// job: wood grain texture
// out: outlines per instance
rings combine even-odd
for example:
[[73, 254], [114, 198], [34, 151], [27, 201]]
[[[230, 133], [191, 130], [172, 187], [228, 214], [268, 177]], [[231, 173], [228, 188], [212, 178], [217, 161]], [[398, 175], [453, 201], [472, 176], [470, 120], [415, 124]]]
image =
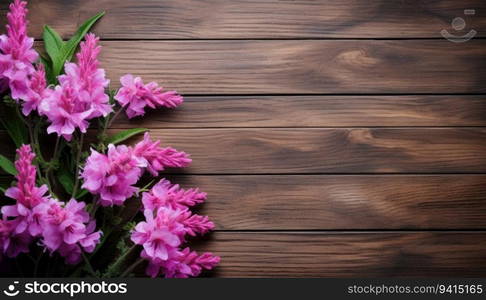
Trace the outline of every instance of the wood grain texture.
[[[209, 216], [216, 225], [216, 230], [351, 230], [434, 230], [441, 229], [474, 230], [486, 228], [486, 208], [484, 204], [486, 197], [486, 175], [391, 175], [378, 176], [314, 175], [310, 176], [290, 175], [270, 176], [266, 175], [228, 176], [187, 176], [171, 175], [168, 179], [186, 188], [197, 187], [208, 193], [208, 200], [196, 208], [197, 213]], [[9, 185], [13, 177], [0, 177], [0, 186]]]
[[222, 257], [221, 264], [211, 275], [225, 277], [402, 277], [483, 277], [486, 264], [484, 252], [486, 245], [486, 232], [464, 232], [382, 233], [345, 233], [246, 233], [216, 232], [210, 238], [201, 243], [198, 249], [212, 251]]
[[[459, 1], [447, 0], [437, 1], [409, 0], [405, 1], [375, 0], [362, 1], [358, 0], [325, 1], [307, 0], [288, 1], [268, 0], [263, 1], [247, 0], [163, 0], [30, 0], [31, 20], [30, 33], [40, 38], [42, 26], [49, 23], [65, 37], [70, 36], [83, 21], [100, 11], [105, 10], [107, 14], [97, 26], [95, 32], [104, 38], [119, 39], [181, 39], [268, 38], [402, 38], [424, 37], [441, 38], [440, 31], [445, 28], [455, 33], [451, 26], [451, 20], [456, 17], [464, 17], [468, 25], [466, 29], [456, 33], [461, 35], [474, 28], [482, 37], [486, 32], [486, 20], [479, 15], [486, 9], [485, 1], [477, 0], [465, 0]], [[464, 16], [464, 8], [477, 9], [477, 16]], [[8, 1], [0, 2], [1, 13], [5, 13]]]
[[484, 204], [486, 197], [486, 175], [382, 176], [267, 176], [258, 176], [172, 176], [170, 180], [185, 187], [198, 187], [208, 193], [208, 201], [200, 206], [199, 213], [210, 216], [215, 223], [217, 230], [266, 230], [371, 229], [486, 229], [486, 208]]
[[476, 173], [486, 172], [486, 128], [418, 128], [396, 129], [325, 129], [313, 128], [311, 129], [168, 129], [152, 130], [151, 134], [154, 139], [161, 139], [162, 143], [186, 151], [192, 155], [193, 164], [189, 167], [182, 172], [197, 174], [263, 174], [306, 173], [427, 173], [447, 172]]
[[458, 45], [445, 40], [393, 40], [321, 41], [311, 40], [293, 41], [169, 41], [108, 41], [103, 43], [104, 47], [101, 56], [102, 65], [107, 69], [113, 88], [120, 86], [117, 78], [126, 73], [140, 75], [147, 81], [154, 80], [171, 89], [175, 89], [184, 94], [210, 95], [217, 94], [330, 94], [397, 93], [401, 94], [420, 93], [486, 93], [486, 40], [474, 40]]
[[[210, 251], [222, 256], [221, 266], [207, 275], [230, 277], [483, 277], [486, 264], [486, 144], [486, 39], [476, 39], [463, 44], [453, 44], [441, 38], [440, 31], [445, 28], [459, 36], [474, 28], [480, 37], [486, 37], [486, 1], [480, 0], [390, 0], [321, 0], [233, 0], [29, 0], [30, 33], [39, 39], [43, 24], [51, 25], [67, 39], [84, 20], [104, 9], [108, 13], [93, 29], [104, 40], [101, 61], [112, 81], [111, 88], [119, 88], [118, 77], [127, 73], [142, 76], [145, 82], [153, 80], [188, 97], [185, 105], [175, 110], [150, 111], [145, 119], [119, 119], [112, 133], [122, 128], [151, 127], [152, 137], [191, 154], [194, 161], [190, 168], [167, 171], [164, 175], [186, 187], [198, 186], [209, 194], [208, 202], [196, 209], [216, 222], [216, 232], [194, 244], [198, 251]], [[0, 153], [12, 158], [15, 150], [4, 132], [0, 131]], [[468, 26], [458, 33], [450, 28], [454, 17], [465, 17]], [[5, 14], [9, 1], [0, 1], [0, 13]], [[476, 16], [464, 16], [465, 8], [476, 9]]]
[[183, 105], [173, 110], [160, 109], [156, 110], [147, 110], [147, 114], [142, 118], [136, 118], [129, 120], [123, 115], [113, 124], [113, 128], [123, 128], [142, 127], [154, 129], [159, 128], [254, 127], [348, 127], [425, 126], [486, 126], [486, 96], [470, 96], [462, 95], [460, 96], [224, 96], [186, 97]]
[[[191, 154], [193, 162], [188, 168], [171, 170], [176, 173], [201, 174], [288, 174], [295, 173], [310, 174], [333, 173], [348, 173], [352, 174], [373, 173], [486, 173], [486, 128], [322, 128], [288, 129], [273, 128], [249, 129], [151, 129], [152, 138], [162, 140], [162, 145], [171, 146]], [[5, 132], [0, 132], [0, 139], [4, 145], [0, 150], [0, 154], [13, 158], [14, 148]], [[137, 137], [128, 142], [134, 143], [142, 138]], [[110, 130], [109, 134], [114, 134], [118, 130]]]

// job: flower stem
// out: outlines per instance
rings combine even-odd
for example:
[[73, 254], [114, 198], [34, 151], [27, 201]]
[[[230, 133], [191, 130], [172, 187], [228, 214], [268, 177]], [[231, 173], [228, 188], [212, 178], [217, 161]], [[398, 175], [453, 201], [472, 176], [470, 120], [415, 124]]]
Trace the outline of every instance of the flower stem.
[[72, 194], [72, 198], [74, 198], [77, 192], [78, 187], [79, 183], [79, 169], [81, 154], [82, 152], [84, 135], [82, 134], [81, 133], [78, 147], [78, 151], [76, 156], [75, 177], [75, 182], [73, 188]]
[[102, 127], [101, 133], [99, 135], [99, 143], [97, 148], [102, 152], [104, 152], [106, 148], [105, 149], [106, 135], [106, 131], [110, 128], [114, 121], [124, 109], [124, 107], [120, 107], [114, 114], [111, 118], [108, 115], [105, 119], [105, 121]]
[[51, 161], [56, 160], [59, 153], [57, 152], [59, 152], [60, 136], [57, 136], [57, 137], [56, 141], [53, 155]]
[[34, 273], [34, 277], [37, 277], [39, 264], [44, 254], [44, 252], [41, 252], [37, 259], [35, 260]]
[[125, 260], [126, 258], [130, 256], [132, 252], [136, 249], [138, 245], [136, 244], [135, 244], [131, 247], [116, 260], [111, 266], [105, 274], [105, 276], [110, 277], [117, 274], [113, 274], [111, 273], [116, 273], [117, 271]]
[[82, 252], [82, 256], [86, 265], [88, 269], [88, 271], [92, 276], [97, 278], [98, 277], [95, 272], [90, 262], [89, 263], [89, 259], [84, 252]]
[[99, 201], [94, 200], [97, 202], [93, 203], [93, 205], [89, 213], [90, 213], [90, 215], [94, 218], [99, 207], [100, 206]]
[[106, 127], [105, 128], [105, 132], [107, 128], [111, 127], [111, 126], [113, 123], [124, 109], [124, 107], [120, 107], [115, 113], [114, 115], [109, 121]]
[[131, 273], [136, 267], [144, 261], [144, 259], [142, 258], [140, 258], [136, 261], [125, 270], [120, 276], [121, 278], [125, 277]]
[[57, 164], [59, 152], [60, 136], [57, 136], [57, 137], [54, 150], [53, 155], [47, 167], [46, 175], [51, 190], [54, 189], [53, 183], [55, 182], [52, 171], [56, 168], [57, 168]]

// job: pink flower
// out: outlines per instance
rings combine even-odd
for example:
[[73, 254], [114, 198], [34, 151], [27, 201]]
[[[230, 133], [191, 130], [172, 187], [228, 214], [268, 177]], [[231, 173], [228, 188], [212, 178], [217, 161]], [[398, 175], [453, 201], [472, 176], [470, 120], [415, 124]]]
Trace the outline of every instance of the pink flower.
[[211, 222], [207, 216], [203, 216], [194, 214], [190, 211], [186, 209], [180, 213], [179, 217], [179, 221], [184, 225], [186, 234], [191, 235], [189, 236], [203, 235], [210, 231], [214, 229], [215, 226], [213, 222]]
[[105, 69], [99, 69], [99, 62], [97, 58], [102, 48], [98, 45], [99, 39], [94, 34], [90, 33], [85, 36], [85, 41], [81, 43], [80, 51], [77, 55], [78, 60], [77, 64], [68, 62], [64, 65], [66, 74], [59, 76], [60, 85], [68, 85], [81, 94], [86, 94], [79, 97], [87, 100], [91, 104], [92, 110], [89, 119], [101, 116], [106, 116], [113, 111], [109, 102], [109, 98], [105, 91], [108, 86], [110, 81], [105, 78]]
[[109, 81], [105, 79], [105, 73], [103, 69], [98, 69], [99, 64], [97, 57], [100, 51], [100, 47], [96, 45], [98, 40], [93, 34], [87, 34], [85, 42], [81, 43], [80, 50], [77, 56], [78, 60], [77, 64], [66, 62], [65, 67], [66, 74], [59, 76], [60, 85], [42, 102], [41, 106], [40, 113], [47, 116], [51, 124], [48, 128], [48, 133], [57, 133], [58, 136], [63, 136], [67, 141], [71, 140], [73, 132], [78, 128], [84, 134], [89, 125], [88, 120], [96, 117], [108, 115], [112, 110], [108, 97], [105, 93], [105, 89], [108, 85]]
[[18, 100], [27, 96], [29, 89], [28, 83], [29, 81], [29, 76], [33, 74], [35, 70], [32, 64], [37, 60], [38, 56], [37, 52], [33, 48], [34, 39], [27, 36], [27, 23], [26, 16], [28, 11], [26, 8], [27, 3], [24, 1], [16, 0], [9, 6], [10, 11], [7, 15], [8, 22], [7, 29], [7, 35], [0, 35], [0, 49], [2, 54], [0, 54], [0, 76], [2, 79], [2, 88], [6, 88], [7, 81], [11, 91], [12, 98]]
[[41, 203], [49, 200], [49, 197], [45, 196], [48, 190], [47, 186], [36, 187], [36, 169], [32, 164], [33, 160], [35, 156], [32, 152], [30, 145], [24, 145], [16, 151], [19, 157], [15, 164], [16, 169], [18, 173], [16, 176], [17, 181], [17, 185], [6, 190], [5, 195], [8, 197], [16, 200], [15, 205], [3, 206], [1, 210], [4, 217], [19, 217], [15, 230], [16, 233], [22, 233], [28, 229], [31, 234], [35, 235], [38, 231], [38, 217], [32, 209]]
[[109, 145], [107, 155], [101, 154], [94, 150], [92, 150], [91, 154], [87, 161], [81, 176], [84, 180], [83, 187], [92, 193], [99, 196], [101, 206], [122, 205], [126, 199], [131, 197], [139, 190], [134, 185], [139, 179], [142, 173], [142, 168], [146, 166], [144, 161], [133, 155], [133, 150], [129, 147], [122, 145], [116, 147], [113, 145]]
[[207, 195], [194, 190], [184, 191], [176, 185], [172, 185], [166, 180], [162, 180], [153, 187], [150, 192], [143, 193], [142, 200], [144, 208], [145, 221], [138, 223], [132, 232], [131, 238], [134, 243], [143, 246], [141, 257], [149, 261], [146, 271], [148, 275], [155, 277], [162, 273], [167, 277], [186, 277], [199, 275], [202, 269], [211, 269], [219, 262], [219, 258], [208, 253], [199, 256], [187, 248], [181, 251], [181, 247], [185, 240], [186, 235], [194, 236], [198, 234], [204, 234], [213, 229], [214, 225], [207, 217], [194, 214], [187, 207], [202, 202]]
[[32, 239], [26, 232], [22, 233], [15, 233], [15, 229], [17, 228], [18, 222], [17, 220], [0, 220], [0, 250], [4, 253], [11, 258], [15, 257], [21, 253], [29, 253], [29, 244], [31, 243]]
[[150, 259], [154, 261], [163, 261], [167, 260], [174, 255], [177, 249], [183, 241], [183, 237], [185, 233], [184, 225], [178, 221], [179, 211], [167, 208], [158, 208], [155, 218], [153, 215], [153, 211], [147, 210], [144, 213], [146, 221], [138, 223], [131, 235], [131, 239], [135, 243], [143, 246], [144, 254]]
[[140, 77], [134, 77], [130, 73], [120, 78], [122, 86], [114, 98], [124, 107], [127, 106], [127, 117], [132, 118], [138, 116], [144, 115], [145, 111], [144, 110], [145, 106], [149, 106], [151, 108], [155, 108], [159, 106], [173, 108], [179, 105], [183, 102], [183, 98], [174, 91], [168, 91], [164, 92], [162, 88], [158, 86], [156, 82], [151, 82], [145, 85]]
[[75, 130], [77, 127], [84, 134], [89, 124], [87, 120], [93, 111], [86, 94], [80, 94], [69, 85], [64, 86], [56, 86], [55, 90], [42, 102], [41, 106], [40, 113], [46, 115], [51, 123], [47, 130], [48, 133], [57, 133], [58, 136], [63, 136], [66, 140], [70, 141]]
[[29, 115], [33, 110], [37, 110], [40, 105], [42, 101], [48, 97], [52, 91], [47, 88], [46, 76], [44, 66], [43, 64], [39, 64], [36, 71], [32, 75], [30, 79], [29, 86], [29, 90], [24, 100], [22, 111], [25, 116]]
[[80, 260], [81, 251], [91, 252], [99, 242], [101, 232], [95, 232], [95, 221], [91, 220], [89, 215], [85, 210], [85, 203], [72, 199], [66, 204], [50, 197], [45, 195], [48, 187], [44, 185], [39, 188], [35, 186], [36, 176], [36, 169], [32, 164], [35, 157], [29, 145], [24, 145], [17, 150], [19, 157], [15, 163], [18, 174], [16, 175], [17, 185], [8, 189], [5, 195], [16, 200], [16, 204], [2, 207], [3, 218], [0, 222], [0, 247], [7, 256], [14, 257], [21, 253], [28, 252], [29, 245], [34, 239], [39, 238], [41, 243], [51, 252], [57, 251], [66, 258], [67, 263], [74, 263]]
[[179, 168], [188, 166], [192, 161], [185, 152], [179, 152], [171, 147], [161, 148], [160, 145], [160, 141], [152, 142], [148, 131], [144, 136], [143, 140], [135, 145], [133, 154], [146, 160], [147, 165], [147, 169], [153, 176], [157, 176], [158, 172], [163, 170], [167, 167], [175, 167]]
[[[199, 276], [204, 269], [209, 270], [215, 267], [220, 261], [219, 257], [207, 252], [199, 256], [195, 251], [191, 251], [189, 248], [185, 248], [181, 251], [176, 251], [172, 259], [164, 261], [156, 261], [150, 260], [146, 270], [146, 274], [152, 277], [157, 277], [162, 273], [167, 278], [186, 278]], [[142, 251], [142, 258], [149, 259]]]
[[[195, 251], [191, 251], [188, 247], [179, 252], [179, 255], [177, 259], [159, 265], [159, 267], [165, 275], [166, 278], [183, 278], [194, 277], [199, 276], [203, 269], [209, 270], [215, 267], [220, 262], [220, 258], [218, 256], [214, 256], [212, 253], [206, 252], [199, 256]], [[152, 266], [153, 268], [157, 266]], [[150, 274], [153, 275], [154, 273]]]
[[54, 200], [40, 205], [45, 214], [42, 220], [43, 229], [41, 242], [51, 253], [57, 251], [66, 258], [66, 262], [72, 264], [80, 261], [82, 251], [92, 252], [99, 241], [102, 232], [93, 232], [95, 227], [94, 222], [90, 220], [89, 214], [85, 211], [85, 203], [71, 199], [67, 204]]
[[197, 189], [193, 189], [185, 190], [176, 185], [171, 184], [167, 179], [161, 179], [157, 184], [153, 186], [151, 190], [142, 194], [142, 202], [145, 210], [156, 210], [161, 207], [169, 207], [175, 209], [184, 209], [195, 205], [204, 202], [206, 198], [206, 193], [201, 192]]

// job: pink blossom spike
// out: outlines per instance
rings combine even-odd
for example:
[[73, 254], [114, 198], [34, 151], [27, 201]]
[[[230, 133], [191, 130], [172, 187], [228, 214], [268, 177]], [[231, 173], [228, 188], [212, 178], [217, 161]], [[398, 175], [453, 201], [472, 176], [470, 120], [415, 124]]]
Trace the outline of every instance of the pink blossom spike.
[[40, 113], [46, 115], [51, 124], [48, 128], [48, 133], [55, 133], [59, 136], [63, 136], [66, 140], [70, 141], [73, 133], [77, 128], [84, 134], [89, 125], [89, 120], [96, 117], [105, 116], [112, 112], [112, 108], [109, 102], [109, 98], [105, 91], [110, 81], [105, 78], [105, 71], [98, 68], [99, 64], [97, 57], [100, 53], [101, 47], [97, 45], [99, 39], [93, 34], [87, 34], [85, 42], [81, 42], [80, 51], [77, 55], [78, 60], [77, 64], [68, 62], [65, 65], [65, 74], [58, 77], [60, 84], [42, 103], [40, 109]]
[[0, 248], [8, 257], [14, 257], [21, 253], [28, 252], [29, 244], [36, 239], [51, 253], [57, 251], [60, 255], [65, 257], [67, 263], [75, 263], [79, 261], [82, 251], [91, 252], [99, 242], [101, 232], [95, 232], [95, 221], [91, 219], [85, 208], [85, 203], [72, 199], [67, 203], [62, 202], [45, 195], [48, 189], [46, 185], [36, 188], [36, 169], [32, 164], [35, 157], [29, 145], [24, 145], [17, 150], [18, 158], [15, 163], [17, 184], [6, 191], [5, 195], [16, 200], [16, 204], [2, 207], [2, 219], [0, 219]]
[[183, 102], [183, 98], [174, 91], [168, 91], [164, 92], [162, 87], [159, 87], [156, 82], [151, 82], [145, 85], [140, 77], [135, 77], [130, 74], [128, 74], [121, 77], [120, 80], [122, 86], [114, 97], [122, 107], [126, 107], [126, 111], [128, 118], [145, 115], [145, 106], [149, 106], [151, 108], [164, 107], [171, 108], [175, 108]]
[[188, 210], [183, 213], [181, 213], [180, 217], [180, 221], [184, 224], [187, 234], [191, 236], [203, 235], [210, 231], [214, 229], [215, 227], [214, 223], [210, 221], [208, 217], [195, 214], [193, 214]]
[[2, 213], [8, 217], [12, 216], [25, 215], [25, 213], [47, 199], [45, 195], [48, 189], [46, 185], [42, 185], [41, 187], [36, 187], [36, 168], [32, 165], [35, 156], [31, 149], [30, 145], [23, 145], [17, 150], [18, 158], [15, 163], [15, 166], [18, 173], [16, 176], [17, 181], [17, 185], [6, 190], [5, 195], [17, 201], [16, 205], [2, 207]]
[[27, 116], [34, 110], [38, 109], [43, 100], [50, 96], [51, 90], [47, 88], [46, 75], [45, 70], [43, 64], [39, 64], [36, 71], [32, 75], [29, 84], [29, 90], [23, 104], [22, 109], [23, 114]]
[[85, 41], [81, 43], [79, 52], [77, 55], [77, 64], [73, 63], [66, 63], [65, 68], [66, 75], [59, 76], [60, 85], [70, 85], [80, 94], [87, 94], [78, 96], [86, 100], [90, 103], [92, 109], [88, 119], [96, 117], [105, 116], [112, 112], [112, 108], [109, 103], [109, 98], [105, 91], [108, 86], [110, 81], [105, 78], [105, 69], [99, 69], [99, 62], [97, 58], [102, 48], [98, 45], [99, 39], [94, 34], [90, 33], [85, 36]]
[[204, 202], [206, 198], [206, 193], [201, 192], [197, 189], [193, 189], [185, 190], [176, 185], [171, 184], [167, 179], [161, 179], [157, 184], [153, 186], [151, 190], [142, 194], [142, 202], [144, 206], [144, 209], [148, 209], [155, 210], [164, 206], [182, 210], [200, 203]]
[[170, 261], [164, 262], [159, 264], [159, 268], [164, 272], [166, 278], [183, 278], [194, 277], [199, 276], [204, 269], [209, 270], [213, 268], [220, 262], [220, 258], [208, 252], [203, 254], [199, 256], [195, 251], [191, 251], [188, 247], [179, 252], [177, 259]]
[[153, 176], [157, 176], [159, 172], [163, 170], [168, 167], [180, 168], [188, 166], [192, 161], [189, 157], [185, 152], [180, 152], [170, 147], [162, 148], [160, 146], [160, 141], [156, 141], [152, 142], [148, 131], [144, 136], [143, 140], [135, 145], [133, 154], [147, 161], [147, 169]]
[[8, 6], [10, 10], [7, 16], [8, 23], [6, 27], [7, 31], [6, 35], [0, 35], [0, 78], [2, 78], [2, 88], [5, 88], [7, 83], [10, 88], [12, 97], [16, 100], [23, 99], [28, 95], [29, 88], [28, 86], [29, 78], [35, 71], [33, 64], [38, 58], [38, 54], [33, 48], [34, 39], [27, 36], [27, 22], [26, 18], [28, 11], [26, 8], [28, 2], [16, 0]]

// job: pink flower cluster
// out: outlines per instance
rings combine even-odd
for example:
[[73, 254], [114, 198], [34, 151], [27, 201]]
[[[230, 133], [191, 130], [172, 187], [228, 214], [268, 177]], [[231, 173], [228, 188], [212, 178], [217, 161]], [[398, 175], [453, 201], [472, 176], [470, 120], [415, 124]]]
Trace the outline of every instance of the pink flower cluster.
[[71, 199], [67, 204], [46, 195], [48, 189], [46, 185], [36, 187], [36, 169], [32, 164], [35, 157], [29, 145], [23, 145], [17, 152], [19, 157], [15, 164], [18, 174], [16, 175], [17, 185], [8, 189], [4, 195], [17, 201], [14, 205], [1, 207], [2, 217], [0, 221], [0, 247], [5, 254], [10, 257], [15, 257], [19, 254], [28, 252], [30, 244], [36, 239], [51, 253], [56, 251], [65, 258], [66, 262], [72, 264], [81, 261], [81, 251], [92, 252], [100, 240], [101, 232], [95, 230], [96, 224], [85, 210], [85, 203]]
[[[14, 0], [7, 15], [8, 20], [7, 33], [0, 36], [0, 93], [8, 92], [22, 109], [22, 113], [28, 117], [33, 111], [48, 121], [47, 134], [57, 134], [58, 139], [50, 161], [44, 161], [40, 152], [39, 170], [44, 174], [38, 174], [34, 164], [35, 155], [29, 145], [23, 145], [17, 150], [18, 158], [15, 162], [16, 184], [5, 191], [5, 195], [16, 202], [12, 205], [6, 205], [1, 208], [0, 227], [0, 252], [9, 257], [15, 257], [22, 253], [27, 253], [32, 244], [37, 244], [50, 253], [59, 253], [69, 265], [79, 263], [84, 252], [92, 253], [100, 241], [102, 232], [96, 230], [96, 220], [87, 212], [85, 203], [72, 199], [66, 202], [58, 200], [50, 194], [48, 185], [36, 185], [37, 174], [50, 183], [66, 183], [53, 177], [59, 175], [58, 162], [66, 157], [72, 162], [80, 163], [82, 187], [91, 193], [93, 203], [104, 207], [123, 204], [127, 199], [139, 194], [139, 189], [136, 185], [145, 171], [156, 177], [163, 169], [184, 167], [192, 163], [188, 155], [170, 147], [161, 147], [161, 141], [153, 141], [147, 132], [143, 140], [132, 147], [123, 145], [108, 145], [107, 153], [93, 150], [84, 164], [78, 160], [82, 156], [83, 138], [76, 144], [71, 141], [75, 132], [86, 133], [91, 121], [97, 118], [109, 127], [118, 112], [112, 118], [113, 108], [118, 103], [121, 111], [125, 109], [128, 118], [145, 115], [145, 107], [153, 108], [162, 107], [173, 108], [183, 103], [183, 98], [174, 91], [165, 91], [154, 82], [144, 84], [141, 78], [129, 74], [120, 78], [121, 87], [114, 97], [115, 103], [111, 102], [107, 92], [109, 82], [98, 60], [101, 49], [98, 38], [93, 34], [87, 34], [78, 54], [76, 62], [64, 62], [64, 73], [55, 78], [49, 63], [36, 65], [38, 54], [33, 48], [33, 39], [27, 36], [27, 2], [19, 0]], [[187, 236], [203, 235], [214, 228], [214, 224], [206, 217], [191, 213], [189, 208], [205, 201], [207, 195], [197, 189], [185, 190], [162, 179], [148, 191], [144, 189], [141, 198], [145, 220], [137, 224], [131, 235], [131, 241], [143, 247], [141, 257], [148, 260], [147, 273], [153, 277], [163, 274], [167, 277], [186, 277], [199, 275], [203, 269], [211, 269], [220, 261], [219, 257], [206, 253], [199, 255], [185, 246]], [[76, 159], [67, 155], [66, 145], [79, 152]], [[35, 141], [39, 131], [30, 132], [31, 142]], [[101, 139], [97, 149], [105, 149], [105, 140]], [[71, 190], [78, 190], [77, 178]], [[58, 184], [71, 194], [66, 186]], [[55, 61], [56, 56], [49, 52]]]
[[154, 82], [151, 82], [145, 85], [140, 77], [134, 77], [130, 73], [120, 78], [120, 81], [122, 85], [115, 97], [122, 107], [127, 107], [126, 113], [129, 118], [131, 118], [144, 115], [145, 111], [144, 110], [145, 106], [149, 106], [151, 108], [155, 108], [161, 106], [169, 108], [173, 108], [179, 105], [183, 102], [183, 98], [174, 91], [165, 91]]
[[41, 105], [40, 113], [46, 115], [51, 124], [47, 129], [48, 133], [57, 133], [58, 136], [63, 136], [67, 141], [71, 140], [72, 135], [77, 127], [84, 134], [89, 125], [88, 120], [97, 117], [106, 116], [113, 110], [109, 103], [109, 98], [105, 91], [109, 84], [109, 80], [105, 79], [105, 71], [98, 68], [99, 63], [97, 59], [101, 49], [97, 44], [99, 39], [92, 34], [87, 34], [85, 42], [81, 43], [80, 52], [77, 54], [78, 64], [66, 62], [65, 67], [66, 74], [58, 77], [60, 85], [56, 86], [54, 90], [44, 100]]
[[[25, 1], [16, 0], [10, 6], [10, 11], [7, 15], [8, 20], [7, 34], [0, 36], [0, 93], [10, 88], [12, 98], [23, 101], [23, 114], [28, 115], [34, 110], [47, 117], [50, 123], [47, 133], [55, 133], [70, 141], [73, 133], [77, 128], [84, 134], [89, 126], [89, 120], [101, 116], [105, 117], [112, 112], [112, 106], [109, 102], [109, 96], [104, 92], [109, 84], [109, 80], [105, 78], [105, 70], [99, 68], [98, 58], [101, 48], [98, 44], [99, 40], [94, 34], [87, 34], [85, 40], [81, 45], [77, 58], [77, 63], [65, 62], [65, 74], [58, 77], [59, 83], [54, 89], [47, 87], [44, 68], [40, 65], [36, 69], [33, 64], [38, 58], [38, 54], [33, 48], [34, 39], [27, 36], [27, 11]], [[173, 108], [183, 103], [183, 98], [174, 91], [165, 91], [154, 82], [145, 85], [140, 77], [134, 77], [129, 74], [120, 78], [122, 86], [115, 97], [122, 107], [126, 107], [126, 112], [129, 118], [144, 115], [144, 110], [146, 106], [153, 108], [161, 106]]]
[[147, 274], [153, 277], [163, 274], [167, 277], [185, 278], [199, 275], [203, 269], [211, 269], [220, 262], [220, 258], [210, 253], [199, 254], [181, 246], [186, 242], [185, 236], [202, 235], [213, 229], [214, 225], [207, 217], [194, 214], [188, 208], [205, 200], [206, 194], [194, 189], [185, 191], [177, 185], [173, 185], [168, 181], [163, 179], [148, 192], [143, 193], [142, 198], [145, 221], [138, 223], [132, 233], [131, 238], [133, 242], [144, 247], [140, 256], [148, 261]]
[[103, 206], [122, 205], [126, 199], [130, 198], [138, 192], [138, 188], [134, 186], [137, 183], [145, 168], [155, 176], [166, 167], [183, 167], [188, 165], [191, 161], [186, 153], [178, 151], [172, 148], [163, 148], [159, 147], [160, 141], [152, 142], [148, 133], [146, 133], [142, 141], [136, 144], [134, 148], [123, 145], [117, 146], [109, 145], [107, 154], [102, 154], [92, 149], [81, 175], [84, 181], [83, 186], [86, 190], [99, 197], [99, 203]]
[[30, 77], [35, 71], [33, 64], [38, 58], [38, 54], [33, 48], [34, 39], [27, 36], [27, 22], [26, 18], [28, 10], [26, 8], [27, 2], [16, 0], [10, 4], [10, 11], [7, 15], [8, 22], [7, 29], [7, 35], [0, 35], [0, 93], [10, 88], [12, 98], [17, 100], [29, 97], [29, 87]]

